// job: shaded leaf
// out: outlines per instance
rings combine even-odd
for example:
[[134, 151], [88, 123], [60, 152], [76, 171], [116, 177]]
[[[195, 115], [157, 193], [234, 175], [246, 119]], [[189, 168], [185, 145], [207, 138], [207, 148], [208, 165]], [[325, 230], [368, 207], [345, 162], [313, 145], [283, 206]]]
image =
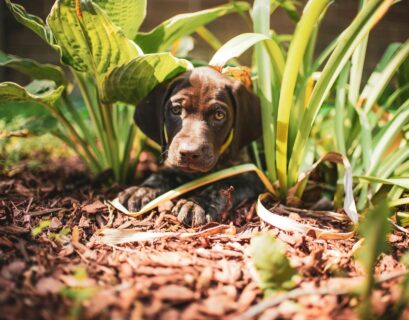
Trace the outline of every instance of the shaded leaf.
[[363, 296], [363, 300], [359, 308], [361, 319], [370, 319], [373, 312], [373, 308], [371, 302], [371, 297], [375, 282], [374, 271], [378, 256], [388, 248], [387, 241], [387, 236], [392, 226], [388, 222], [390, 210], [388, 206], [388, 202], [385, 199], [372, 209], [368, 211], [363, 222], [360, 224], [359, 231], [360, 235], [365, 238], [363, 246], [357, 250], [356, 256], [365, 268], [366, 274], [362, 292]]
[[53, 41], [52, 33], [49, 28], [40, 17], [27, 13], [24, 7], [18, 4], [14, 4], [9, 0], [4, 0], [7, 6], [13, 15], [16, 20], [33, 31], [44, 40], [52, 45]]
[[29, 76], [34, 79], [43, 80], [53, 80], [57, 84], [65, 84], [66, 82], [65, 76], [63, 70], [59, 66], [48, 64], [42, 64], [30, 59], [17, 57], [18, 56], [10, 55], [6, 54], [0, 51], [0, 66], [5, 67], [11, 68]]

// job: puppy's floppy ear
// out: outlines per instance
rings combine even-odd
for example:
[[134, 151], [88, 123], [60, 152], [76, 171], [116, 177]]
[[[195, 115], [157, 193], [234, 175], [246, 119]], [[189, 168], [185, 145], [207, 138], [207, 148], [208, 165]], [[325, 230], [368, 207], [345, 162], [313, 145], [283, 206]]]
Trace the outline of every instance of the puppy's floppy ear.
[[137, 125], [142, 131], [145, 135], [156, 142], [160, 145], [163, 146], [165, 142], [163, 134], [164, 126], [164, 108], [168, 94], [168, 88], [167, 84], [159, 84], [138, 104], [135, 110], [134, 116], [134, 120]]
[[258, 97], [250, 90], [238, 81], [234, 81], [234, 83], [231, 87], [231, 97], [233, 101], [235, 110], [234, 125], [234, 134], [232, 143], [230, 147], [231, 156], [236, 157], [241, 149], [262, 135], [262, 130], [260, 103]]

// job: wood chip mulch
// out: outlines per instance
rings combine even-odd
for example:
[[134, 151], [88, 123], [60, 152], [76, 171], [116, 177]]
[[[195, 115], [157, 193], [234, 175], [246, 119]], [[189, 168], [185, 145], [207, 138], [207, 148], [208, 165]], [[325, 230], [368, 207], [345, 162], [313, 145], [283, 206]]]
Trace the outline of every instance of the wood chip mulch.
[[[104, 200], [113, 199], [123, 186], [103, 187], [90, 179], [76, 158], [50, 160], [38, 169], [30, 169], [22, 163], [7, 174], [0, 175], [0, 319], [165, 319], [234, 319], [262, 300], [262, 292], [258, 287], [256, 274], [248, 251], [251, 235], [267, 228], [286, 244], [289, 260], [299, 273], [297, 288], [314, 289], [350, 278], [362, 276], [364, 271], [351, 256], [358, 239], [320, 241], [315, 235], [284, 232], [261, 223], [257, 215], [254, 203], [245, 203], [223, 222], [234, 226], [235, 233], [182, 239], [172, 238], [109, 247], [100, 242], [98, 233], [103, 227], [128, 228], [143, 231], [192, 231], [181, 226], [169, 212], [170, 204], [139, 219], [129, 218], [106, 206]], [[286, 300], [262, 313], [259, 319], [357, 319], [355, 308], [359, 302], [356, 297], [341, 295], [307, 295], [294, 300]], [[394, 272], [405, 269], [398, 261], [409, 245], [409, 235], [395, 230], [390, 236], [391, 253], [382, 255], [376, 269], [378, 274]], [[381, 284], [374, 294], [376, 314], [385, 315], [400, 295], [399, 278]]]

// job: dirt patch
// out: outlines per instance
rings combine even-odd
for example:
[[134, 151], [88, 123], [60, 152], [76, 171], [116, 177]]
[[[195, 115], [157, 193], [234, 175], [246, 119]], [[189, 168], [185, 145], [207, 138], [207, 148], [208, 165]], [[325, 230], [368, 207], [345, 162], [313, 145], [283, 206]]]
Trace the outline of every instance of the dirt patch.
[[[77, 158], [50, 160], [34, 172], [21, 164], [8, 174], [0, 176], [0, 298], [1, 319], [53, 319], [65, 317], [93, 319], [98, 318], [163, 319], [219, 319], [234, 318], [262, 300], [262, 292], [258, 289], [256, 276], [248, 251], [251, 236], [261, 230], [270, 229], [276, 236], [287, 244], [287, 250], [291, 263], [299, 271], [298, 288], [312, 289], [328, 285], [329, 281], [335, 282], [344, 277], [352, 278], [362, 275], [362, 270], [351, 256], [358, 239], [328, 241], [316, 239], [314, 235], [283, 232], [262, 223], [255, 212], [255, 203], [245, 203], [233, 214], [226, 217], [225, 223], [235, 226], [235, 234], [182, 239], [172, 238], [111, 247], [99, 243], [98, 230], [107, 226], [118, 228], [130, 228], [142, 231], [192, 231], [181, 226], [165, 205], [162, 212], [153, 212], [140, 219], [129, 218], [105, 206], [104, 201], [113, 198], [123, 186], [104, 187], [89, 178]], [[293, 300], [287, 300], [263, 313], [262, 318], [299, 319], [355, 319], [354, 309], [358, 302], [353, 296], [309, 295]], [[404, 269], [398, 260], [409, 245], [409, 239], [406, 234], [394, 231], [389, 240], [392, 247], [391, 253], [382, 255], [377, 267], [377, 273], [388, 273]], [[399, 295], [398, 278], [382, 284], [375, 293], [377, 314], [386, 314]]]

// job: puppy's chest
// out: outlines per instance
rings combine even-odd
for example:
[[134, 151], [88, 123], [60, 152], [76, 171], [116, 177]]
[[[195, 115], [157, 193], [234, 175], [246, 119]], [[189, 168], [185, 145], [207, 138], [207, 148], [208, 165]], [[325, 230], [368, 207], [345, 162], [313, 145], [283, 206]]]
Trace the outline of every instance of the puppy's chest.
[[237, 157], [234, 158], [234, 159], [222, 156], [221, 156], [214, 169], [214, 171], [220, 170], [229, 167], [239, 165], [244, 163], [248, 163], [252, 162], [249, 152], [248, 148], [247, 147], [243, 148], [242, 148]]

